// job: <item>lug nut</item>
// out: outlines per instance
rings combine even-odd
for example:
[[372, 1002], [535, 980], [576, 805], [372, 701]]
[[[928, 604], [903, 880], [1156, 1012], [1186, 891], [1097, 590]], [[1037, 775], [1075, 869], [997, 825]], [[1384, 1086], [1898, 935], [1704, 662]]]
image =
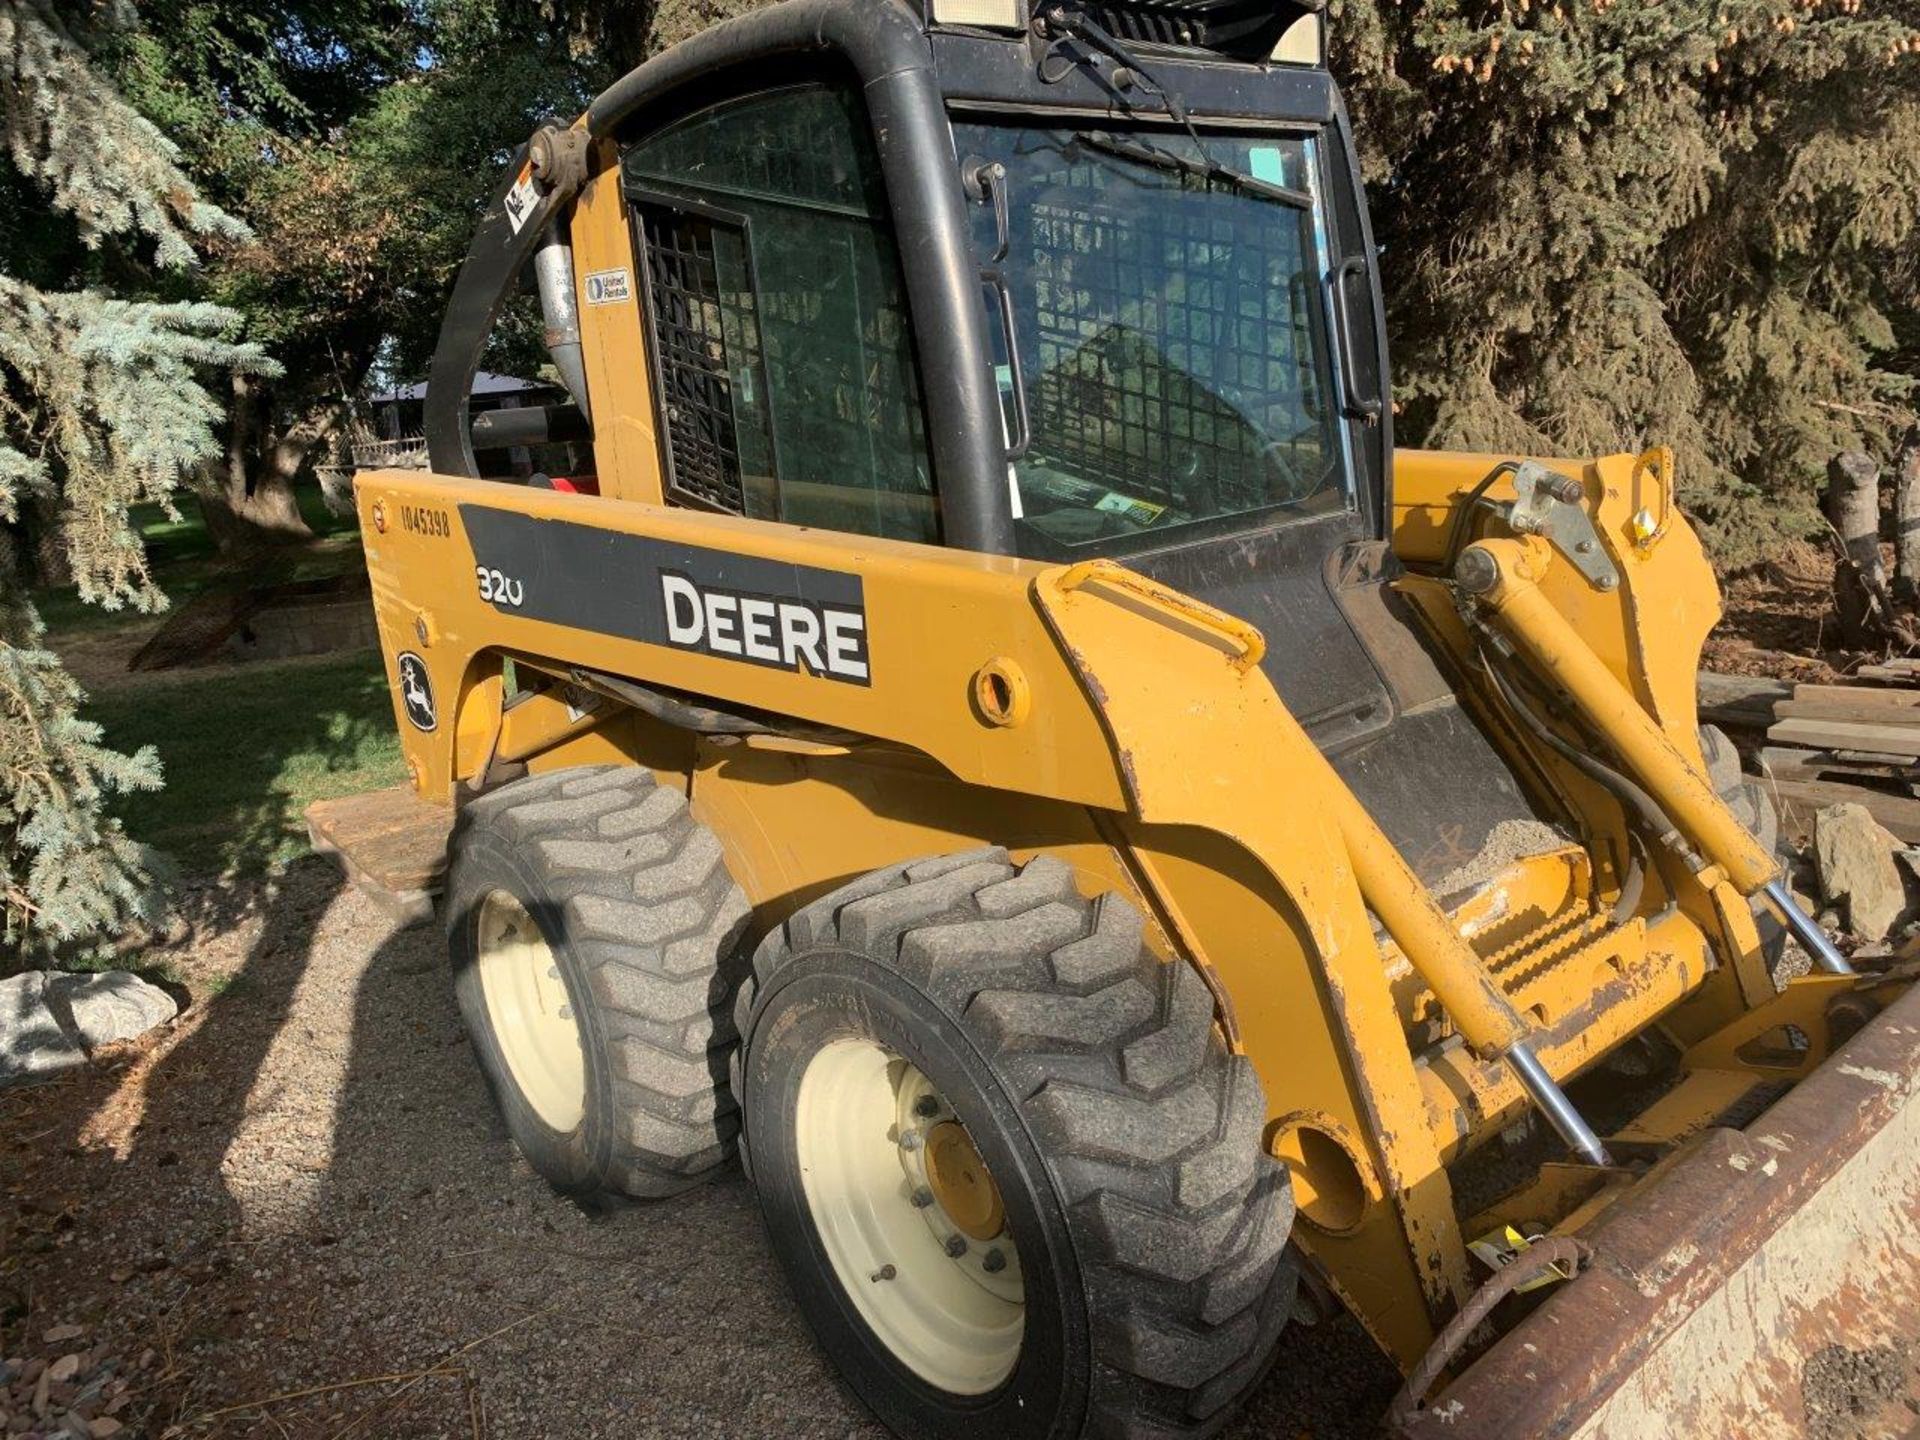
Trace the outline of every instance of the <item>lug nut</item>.
[[929, 1188], [921, 1187], [913, 1191], [910, 1197], [910, 1203], [916, 1208], [926, 1208], [932, 1205], [935, 1199]]
[[996, 1247], [988, 1250], [982, 1260], [982, 1268], [989, 1273], [997, 1273], [1005, 1269], [1007, 1262], [1003, 1251]]
[[967, 1240], [962, 1235], [956, 1234], [948, 1238], [945, 1246], [946, 1252], [950, 1257], [958, 1259], [965, 1255], [969, 1249]]
[[921, 1118], [931, 1118], [939, 1113], [940, 1107], [938, 1100], [933, 1095], [922, 1095], [915, 1103], [913, 1109], [915, 1115]]
[[909, 1129], [900, 1133], [898, 1143], [900, 1148], [907, 1151], [913, 1151], [918, 1149], [923, 1141], [919, 1130]]

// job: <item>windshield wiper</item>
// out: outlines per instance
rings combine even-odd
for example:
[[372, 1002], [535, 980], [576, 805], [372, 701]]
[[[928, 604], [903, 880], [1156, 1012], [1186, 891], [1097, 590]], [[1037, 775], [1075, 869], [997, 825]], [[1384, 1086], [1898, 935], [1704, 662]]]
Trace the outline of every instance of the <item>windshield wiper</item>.
[[[1075, 5], [1057, 2], [1045, 9], [1039, 17], [1043, 33], [1077, 39], [1084, 45], [1107, 56], [1117, 67], [1106, 82], [1129, 111], [1137, 109], [1126, 94], [1135, 82], [1159, 97], [1168, 115], [1184, 127], [1200, 145], [1200, 137], [1180, 97], [1143, 64], [1137, 54]], [[1057, 38], [1049, 48], [1049, 53], [1060, 44]], [[1048, 81], [1043, 62], [1041, 79]]]
[[1227, 185], [1242, 192], [1305, 210], [1313, 209], [1313, 197], [1306, 191], [1269, 181], [1226, 165], [1201, 152], [1199, 156], [1189, 156], [1161, 148], [1146, 141], [1120, 137], [1107, 132], [1079, 131], [1073, 134], [1074, 141], [1088, 148], [1170, 172], [1187, 174]]
[[[1075, 138], [1088, 146], [1165, 170], [1191, 174], [1229, 185], [1244, 192], [1310, 211], [1314, 202], [1307, 192], [1262, 179], [1216, 161], [1208, 154], [1205, 142], [1179, 95], [1142, 62], [1136, 53], [1072, 3], [1054, 3], [1041, 12], [1042, 31], [1073, 38], [1108, 57], [1118, 67], [1125, 67], [1129, 80], [1158, 96], [1169, 117], [1183, 127], [1193, 141], [1198, 158], [1192, 159], [1141, 141], [1121, 139], [1102, 132], [1078, 132]], [[1121, 70], [1116, 67], [1111, 82], [1119, 99], [1131, 110], [1138, 110], [1127, 97], [1128, 85], [1120, 84]]]

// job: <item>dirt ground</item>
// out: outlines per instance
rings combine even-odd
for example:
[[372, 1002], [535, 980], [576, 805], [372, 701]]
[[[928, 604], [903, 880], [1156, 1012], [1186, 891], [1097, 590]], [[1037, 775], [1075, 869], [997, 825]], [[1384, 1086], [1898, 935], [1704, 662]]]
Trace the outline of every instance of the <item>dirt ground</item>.
[[[786, 1295], [747, 1186], [737, 1171], [676, 1200], [593, 1216], [556, 1196], [516, 1157], [485, 1093], [451, 999], [438, 933], [429, 926], [400, 930], [319, 858], [248, 890], [203, 889], [188, 896], [194, 931], [158, 955], [190, 1005], [166, 1032], [58, 1083], [0, 1092], [0, 1383], [17, 1408], [41, 1387], [50, 1413], [69, 1403], [97, 1413], [95, 1435], [280, 1437], [284, 1440], [660, 1436], [880, 1437], [814, 1346]], [[1396, 1381], [1390, 1367], [1348, 1321], [1289, 1333], [1279, 1364], [1230, 1435], [1326, 1440], [1370, 1435]], [[0, 1434], [57, 1432], [16, 1420]]]
[[[1891, 655], [1848, 649], [1840, 643], [1833, 598], [1835, 559], [1830, 551], [1810, 542], [1790, 542], [1764, 563], [1720, 577], [1724, 617], [1706, 642], [1701, 667], [1724, 674], [1762, 676], [1808, 684], [1843, 683], [1859, 666], [1887, 660]], [[1882, 548], [1891, 574], [1891, 547]]]

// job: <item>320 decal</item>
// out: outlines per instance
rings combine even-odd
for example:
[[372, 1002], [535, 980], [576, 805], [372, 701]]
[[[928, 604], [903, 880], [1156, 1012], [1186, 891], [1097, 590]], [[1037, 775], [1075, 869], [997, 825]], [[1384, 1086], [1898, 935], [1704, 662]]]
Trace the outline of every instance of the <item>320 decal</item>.
[[499, 569], [482, 566], [475, 566], [480, 598], [484, 601], [518, 608], [523, 605], [525, 596], [524, 587], [521, 581], [507, 577]]

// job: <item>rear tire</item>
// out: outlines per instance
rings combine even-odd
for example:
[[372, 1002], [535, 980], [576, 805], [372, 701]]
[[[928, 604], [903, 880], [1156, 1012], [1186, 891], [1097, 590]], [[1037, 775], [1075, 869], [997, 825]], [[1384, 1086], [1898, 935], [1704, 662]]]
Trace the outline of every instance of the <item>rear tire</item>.
[[455, 828], [447, 893], [448, 938], [457, 998], [480, 1065], [522, 1154], [556, 1187], [576, 1196], [666, 1197], [698, 1183], [731, 1156], [738, 1112], [725, 1085], [726, 1060], [735, 1038], [730, 1002], [746, 964], [743, 942], [749, 907], [725, 868], [718, 843], [688, 812], [684, 797], [635, 766], [597, 766], [549, 772], [501, 786], [465, 806]]
[[[1294, 1211], [1286, 1170], [1262, 1148], [1266, 1103], [1250, 1062], [1229, 1052], [1213, 1022], [1213, 996], [1194, 968], [1143, 950], [1140, 914], [1116, 895], [1086, 901], [1061, 863], [1046, 857], [1017, 868], [996, 848], [875, 872], [805, 907], [761, 943], [740, 996], [735, 1088], [744, 1108], [742, 1146], [776, 1253], [815, 1335], [860, 1396], [899, 1434], [920, 1437], [1208, 1436], [1265, 1371], [1293, 1301], [1297, 1272], [1286, 1243]], [[1004, 1298], [1008, 1274], [1018, 1271], [1021, 1314], [1009, 1349], [1007, 1314], [965, 1289], [943, 1289], [940, 1266], [971, 1267], [985, 1246], [1000, 1253], [959, 1277]], [[937, 1182], [929, 1155], [942, 1140], [985, 1168], [993, 1197]], [[916, 1312], [905, 1292], [954, 1298], [960, 1317]]]

